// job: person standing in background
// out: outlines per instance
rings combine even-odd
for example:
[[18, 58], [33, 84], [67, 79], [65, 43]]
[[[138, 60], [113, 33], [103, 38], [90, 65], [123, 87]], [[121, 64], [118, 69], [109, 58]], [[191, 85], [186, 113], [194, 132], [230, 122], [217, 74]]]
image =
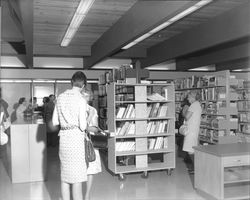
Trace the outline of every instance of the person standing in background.
[[47, 136], [47, 146], [50, 146], [55, 147], [57, 145], [58, 141], [58, 131], [55, 130], [50, 128], [54, 126], [51, 126], [52, 122], [52, 117], [55, 105], [55, 95], [51, 94], [50, 96], [49, 94], [49, 101], [45, 104], [44, 115], [44, 119], [46, 124]]
[[[91, 107], [93, 100], [93, 92], [89, 89], [85, 89], [83, 93], [82, 93], [88, 104], [87, 105], [87, 116], [88, 130], [90, 134], [95, 134], [99, 132], [100, 130], [98, 127], [98, 116], [97, 111], [92, 105]], [[87, 170], [88, 179], [87, 183], [86, 188], [85, 200], [89, 200], [90, 198], [90, 192], [93, 182], [93, 175], [96, 174], [100, 173], [102, 171], [101, 164], [100, 154], [98, 149], [94, 149], [95, 151], [96, 157], [95, 161], [89, 163], [89, 166]]]
[[27, 109], [28, 107], [28, 103], [25, 97], [21, 97], [19, 100], [18, 104], [19, 102], [19, 104], [16, 110], [16, 116], [17, 120], [25, 119], [24, 118], [24, 113]]
[[199, 93], [195, 91], [192, 91], [188, 93], [188, 100], [190, 104], [190, 106], [186, 112], [185, 116], [185, 120], [187, 125], [187, 133], [184, 138], [183, 149], [183, 151], [186, 151], [190, 157], [191, 161], [191, 168], [189, 169], [189, 173], [192, 174], [194, 173], [194, 151], [193, 147], [198, 145], [198, 139], [200, 127], [201, 115], [202, 111], [201, 106], [198, 100], [199, 100]]
[[85, 157], [85, 141], [87, 125], [87, 104], [86, 100], [82, 96], [81, 91], [85, 86], [87, 81], [86, 77], [84, 73], [80, 71], [74, 73], [71, 80], [72, 85], [72, 89], [67, 90], [58, 96], [57, 100], [53, 114], [52, 121], [54, 126], [60, 125], [59, 140], [59, 152], [61, 175], [61, 191], [63, 200], [70, 200], [71, 194], [71, 188], [73, 200], [83, 200], [82, 183], [87, 181], [87, 167]]

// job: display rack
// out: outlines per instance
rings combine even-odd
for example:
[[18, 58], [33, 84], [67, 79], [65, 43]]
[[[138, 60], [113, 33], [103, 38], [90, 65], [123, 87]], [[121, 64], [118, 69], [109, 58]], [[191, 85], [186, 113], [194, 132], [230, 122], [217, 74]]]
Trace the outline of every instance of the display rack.
[[211, 144], [222, 143], [233, 143], [238, 141], [237, 131], [238, 127], [238, 116], [237, 105], [238, 95], [235, 89], [238, 82], [236, 78], [230, 77], [230, 73], [227, 69], [226, 71], [222, 71], [214, 72], [213, 75], [207, 75], [199, 77], [195, 76], [190, 77], [183, 79], [179, 79], [175, 81], [175, 88], [176, 92], [175, 96], [177, 104], [176, 105], [176, 110], [180, 110], [179, 107], [180, 103], [185, 97], [190, 90], [197, 90], [201, 97], [200, 104], [201, 102], [202, 110], [201, 123], [200, 127], [199, 140], [200, 144], [207, 143]]
[[143, 172], [142, 177], [147, 177], [149, 171], [160, 170], [166, 169], [169, 175], [171, 174], [171, 170], [175, 168], [175, 142], [174, 125], [175, 119], [174, 115], [175, 111], [174, 106], [174, 84], [137, 84], [115, 83], [110, 83], [107, 87], [107, 105], [108, 109], [107, 113], [108, 119], [108, 128], [111, 133], [111, 136], [108, 141], [108, 167], [114, 174], [118, 174], [120, 180], [125, 179], [125, 174], [135, 172]]

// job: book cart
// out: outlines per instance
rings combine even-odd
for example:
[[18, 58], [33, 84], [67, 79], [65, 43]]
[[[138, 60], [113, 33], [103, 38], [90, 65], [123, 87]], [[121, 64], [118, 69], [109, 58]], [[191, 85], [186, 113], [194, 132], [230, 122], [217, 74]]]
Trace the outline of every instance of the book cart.
[[175, 135], [174, 131], [175, 119], [174, 115], [175, 111], [174, 102], [174, 84], [152, 84], [112, 83], [107, 86], [107, 120], [108, 128], [111, 133], [111, 136], [108, 141], [108, 167], [114, 174], [118, 174], [120, 180], [124, 180], [126, 178], [125, 174], [136, 172], [143, 172], [142, 177], [147, 179], [149, 171], [162, 170], [167, 170], [167, 174], [171, 175], [171, 170], [175, 168]]
[[214, 72], [213, 75], [207, 75], [200, 77], [196, 77], [194, 76], [179, 80], [175, 80], [176, 100], [176, 110], [180, 110], [179, 107], [180, 103], [185, 97], [189, 90], [196, 90], [200, 93], [201, 97], [200, 102], [203, 110], [202, 115], [200, 128], [199, 139], [200, 144], [206, 143], [210, 144], [223, 143], [231, 143], [238, 142], [238, 138], [237, 134], [238, 128], [238, 112], [237, 107], [238, 95], [235, 89], [236, 85], [238, 84], [237, 79], [230, 77], [230, 73], [227, 69], [226, 71], [222, 71]]

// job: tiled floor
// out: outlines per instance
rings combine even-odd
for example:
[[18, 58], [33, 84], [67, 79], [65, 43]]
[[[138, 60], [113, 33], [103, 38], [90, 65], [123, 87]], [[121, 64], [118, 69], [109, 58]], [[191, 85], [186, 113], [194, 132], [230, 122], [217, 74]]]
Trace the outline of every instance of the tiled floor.
[[[141, 178], [141, 173], [129, 174], [126, 177], [128, 178], [124, 181], [119, 181], [117, 177], [112, 175], [105, 170], [103, 166], [103, 172], [95, 176], [91, 193], [91, 200], [205, 200], [197, 194], [193, 187], [193, 175], [189, 176], [182, 158], [177, 157], [176, 162], [176, 167], [170, 176], [167, 175], [166, 171], [160, 171], [150, 172], [148, 178], [146, 179]], [[0, 157], [0, 200], [60, 200], [60, 187], [59, 164], [57, 148], [48, 148], [48, 178], [46, 182], [40, 182], [16, 184], [12, 184], [4, 166]]]

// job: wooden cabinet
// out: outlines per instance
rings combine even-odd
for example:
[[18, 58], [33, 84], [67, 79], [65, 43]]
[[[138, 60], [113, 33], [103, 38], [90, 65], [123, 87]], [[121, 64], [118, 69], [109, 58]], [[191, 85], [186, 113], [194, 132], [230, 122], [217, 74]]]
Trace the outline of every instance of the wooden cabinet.
[[195, 151], [195, 188], [202, 194], [206, 197], [212, 197], [216, 199], [225, 199], [229, 200], [234, 199], [250, 199], [250, 143], [235, 143], [233, 144], [222, 144], [194, 147]]
[[175, 168], [175, 157], [174, 110], [174, 88], [173, 84], [134, 84], [112, 83], [107, 86], [107, 99], [108, 109], [107, 113], [108, 123], [108, 128], [111, 133], [111, 137], [108, 142], [108, 168], [115, 174], [123, 175], [124, 173], [137, 172], [145, 172], [163, 169], [171, 169]]

